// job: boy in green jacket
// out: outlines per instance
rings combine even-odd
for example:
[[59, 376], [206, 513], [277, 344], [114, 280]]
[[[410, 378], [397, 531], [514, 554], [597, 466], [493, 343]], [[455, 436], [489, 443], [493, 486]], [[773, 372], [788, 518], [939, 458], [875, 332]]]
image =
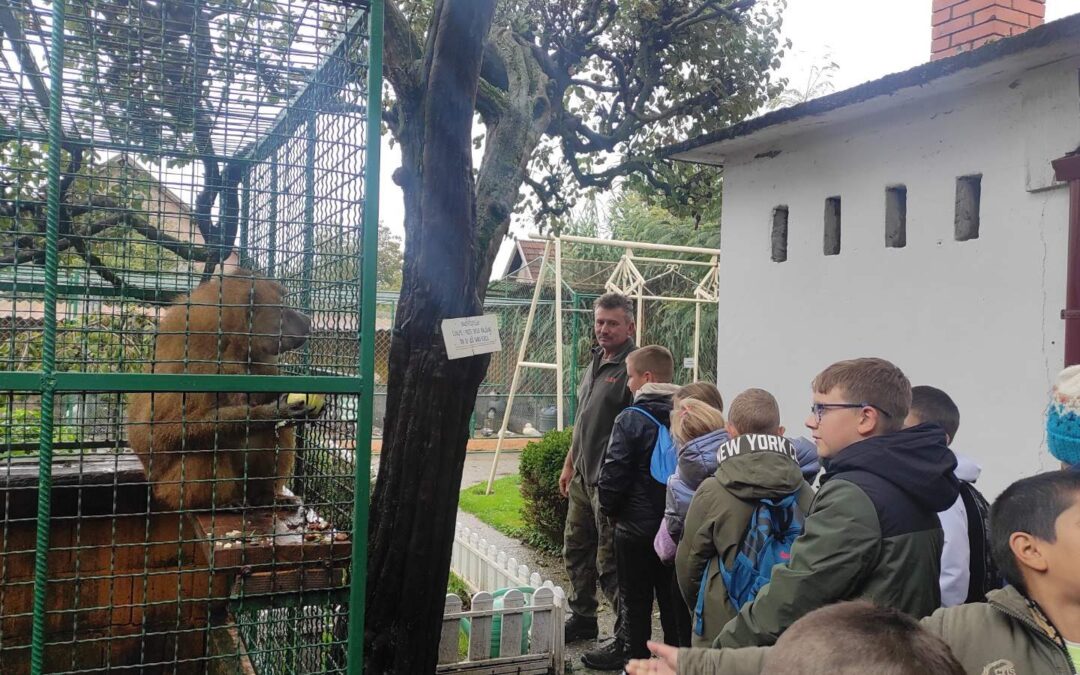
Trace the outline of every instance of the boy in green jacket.
[[[730, 405], [726, 428], [729, 439], [717, 448], [717, 469], [714, 475], [702, 482], [692, 500], [686, 516], [683, 537], [677, 549], [675, 565], [680, 588], [688, 607], [695, 609], [693, 646], [709, 646], [723, 627], [738, 611], [729, 596], [720, 567], [732, 570], [751, 521], [754, 510], [761, 499], [781, 500], [795, 493], [799, 514], [804, 515], [812, 503], [814, 492], [804, 479], [796, 458], [795, 446], [783, 436], [778, 403], [770, 393], [761, 389], [748, 389], [738, 395]], [[688, 407], [683, 410], [692, 416], [694, 408]]]
[[[1073, 471], [1053, 471], [1017, 481], [1003, 492], [992, 506], [991, 519], [993, 555], [1010, 586], [987, 594], [987, 603], [976, 603], [941, 609], [920, 622], [925, 629], [943, 639], [969, 675], [1071, 675], [1080, 671], [1080, 563], [1080, 473]], [[650, 648], [659, 659], [630, 662], [626, 671], [632, 675], [655, 673], [749, 675], [767, 672], [770, 648], [716, 649], [682, 649], [651, 643]]]
[[770, 646], [795, 621], [818, 607], [844, 600], [862, 599], [905, 612], [920, 619], [940, 607], [939, 575], [943, 536], [937, 513], [949, 507], [958, 496], [955, 456], [947, 446], [945, 431], [931, 423], [903, 429], [912, 397], [910, 382], [900, 369], [882, 358], [862, 358], [833, 363], [813, 380], [811, 413], [806, 421], [826, 470], [820, 479], [821, 486], [806, 517], [803, 534], [792, 544], [789, 566], [774, 568], [769, 583], [724, 627], [715, 640], [714, 647]]

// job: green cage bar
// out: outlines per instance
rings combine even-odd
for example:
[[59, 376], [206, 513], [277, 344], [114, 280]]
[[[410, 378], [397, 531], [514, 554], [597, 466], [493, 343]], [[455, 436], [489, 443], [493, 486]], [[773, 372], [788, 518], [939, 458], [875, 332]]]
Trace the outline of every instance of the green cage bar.
[[49, 65], [50, 82], [48, 119], [47, 214], [45, 241], [45, 279], [46, 283], [41, 388], [41, 425], [38, 455], [38, 490], [36, 535], [34, 561], [33, 620], [30, 666], [33, 675], [43, 672], [45, 633], [45, 606], [47, 589], [53, 454], [53, 410], [55, 395], [54, 373], [56, 364], [56, 291], [58, 260], [57, 241], [59, 237], [60, 203], [60, 170], [62, 134], [60, 114], [63, 91], [63, 80], [65, 0], [54, 0], [52, 8], [52, 30], [50, 38]]
[[[373, 405], [361, 406], [357, 428], [357, 451], [367, 460], [357, 460], [353, 522], [355, 534], [351, 562], [349, 606], [353, 610], [348, 631], [348, 660], [350, 673], [361, 674], [363, 670], [364, 615], [367, 569], [367, 552], [370, 479], [370, 458]], [[367, 160], [365, 178], [366, 193], [375, 197], [365, 199], [363, 219], [366, 234], [377, 233], [378, 221], [382, 71], [382, 50], [372, 48], [368, 73], [368, 99]], [[362, 279], [361, 315], [362, 319], [359, 369], [363, 376], [363, 390], [374, 400], [375, 328], [376, 304], [376, 264], [378, 245], [377, 236], [367, 236], [364, 240]], [[383, 0], [373, 0], [369, 18], [370, 44], [382, 46], [383, 39]]]
[[0, 188], [0, 670], [7, 673], [157, 672], [362, 673], [363, 629], [376, 346], [378, 196], [383, 0], [284, 0], [196, 3], [187, 15], [166, 3], [133, 6], [118, 0], [0, 0], [0, 163], [8, 174]]

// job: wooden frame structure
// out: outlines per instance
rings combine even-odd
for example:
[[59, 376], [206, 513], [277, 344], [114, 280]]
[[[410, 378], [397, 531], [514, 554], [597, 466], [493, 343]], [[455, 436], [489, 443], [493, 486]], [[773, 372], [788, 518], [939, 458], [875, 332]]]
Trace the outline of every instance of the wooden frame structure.
[[[492, 492], [498, 463], [523, 369], [529, 368], [556, 371], [556, 429], [564, 429], [564, 393], [563, 389], [564, 347], [562, 339], [563, 307], [563, 243], [622, 248], [622, 254], [605, 284], [605, 291], [617, 292], [636, 300], [636, 341], [640, 344], [644, 327], [643, 301], [695, 303], [693, 358], [693, 377], [697, 381], [699, 374], [702, 306], [718, 303], [718, 269], [720, 250], [716, 249], [573, 236], [530, 234], [531, 239], [544, 241], [545, 245], [531, 303], [519, 349], [508, 398], [499, 432], [485, 494]], [[554, 363], [525, 361], [537, 307], [549, 267], [554, 276], [555, 356]], [[669, 265], [669, 270], [682, 266], [704, 268], [704, 272], [691, 295], [656, 295], [649, 291], [648, 282], [640, 270], [642, 263]], [[660, 257], [649, 253], [689, 254], [707, 256], [708, 260], [680, 259]]]

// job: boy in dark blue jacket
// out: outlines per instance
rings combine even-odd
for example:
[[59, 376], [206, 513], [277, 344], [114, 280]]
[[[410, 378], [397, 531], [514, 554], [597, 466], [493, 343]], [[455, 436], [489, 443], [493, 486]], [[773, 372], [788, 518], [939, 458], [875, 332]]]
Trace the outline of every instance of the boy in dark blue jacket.
[[653, 598], [659, 606], [665, 639], [677, 640], [672, 613], [672, 567], [663, 564], [653, 549], [653, 540], [663, 518], [666, 496], [666, 483], [658, 480], [651, 469], [654, 447], [661, 434], [667, 435], [673, 395], [679, 388], [672, 384], [674, 365], [671, 353], [661, 346], [646, 346], [627, 356], [628, 387], [634, 396], [634, 403], [616, 418], [599, 476], [598, 495], [601, 511], [615, 522], [615, 547], [622, 630], [613, 642], [585, 654], [581, 659], [586, 666], [600, 670], [620, 670], [629, 658], [642, 658], [650, 655], [646, 643], [651, 635]]

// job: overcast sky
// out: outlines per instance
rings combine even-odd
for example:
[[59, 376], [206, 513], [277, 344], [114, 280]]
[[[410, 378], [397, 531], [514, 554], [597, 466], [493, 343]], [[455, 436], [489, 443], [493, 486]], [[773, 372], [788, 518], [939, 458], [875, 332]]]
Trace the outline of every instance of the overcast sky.
[[[780, 69], [781, 75], [788, 77], [794, 87], [803, 89], [811, 67], [832, 61], [838, 64], [832, 80], [837, 91], [921, 64], [929, 59], [932, 0], [789, 0], [784, 17], [783, 33], [794, 42]], [[384, 136], [382, 150], [380, 197], [380, 219], [399, 236], [403, 236], [403, 209], [401, 193], [389, 176], [401, 164], [398, 152], [390, 149]], [[1047, 0], [1047, 22], [1080, 12], [1080, 0]], [[511, 230], [525, 235], [531, 229], [528, 225], [515, 222]]]

